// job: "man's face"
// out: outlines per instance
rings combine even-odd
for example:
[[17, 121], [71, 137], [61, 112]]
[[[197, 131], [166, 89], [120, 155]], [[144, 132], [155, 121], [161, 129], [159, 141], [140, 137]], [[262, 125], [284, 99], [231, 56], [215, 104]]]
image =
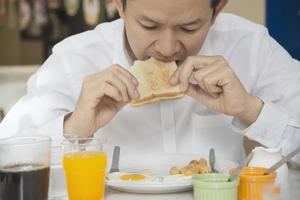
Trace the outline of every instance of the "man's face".
[[212, 24], [213, 11], [210, 5], [211, 0], [131, 0], [127, 0], [124, 17], [129, 53], [134, 59], [144, 60], [150, 57], [153, 57], [165, 62], [174, 61], [183, 61], [188, 55], [194, 55], [199, 51], [203, 44], [209, 29]]

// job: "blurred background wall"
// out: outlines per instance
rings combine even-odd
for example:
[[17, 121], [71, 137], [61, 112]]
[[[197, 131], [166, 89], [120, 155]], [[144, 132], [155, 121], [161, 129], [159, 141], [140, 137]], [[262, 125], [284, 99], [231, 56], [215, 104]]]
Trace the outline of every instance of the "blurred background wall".
[[266, 13], [265, 8], [266, 10], [266, 1], [264, 0], [229, 0], [227, 6], [226, 6], [224, 11], [227, 12], [234, 13], [238, 15], [242, 16], [253, 21], [261, 24], [265, 24]]
[[[0, 0], [0, 67], [4, 65], [17, 65], [40, 64], [44, 61], [51, 52], [52, 46], [67, 36], [93, 28], [95, 25], [88, 24], [85, 20], [85, 14], [82, 3], [79, 4], [78, 9], [75, 14], [68, 11], [68, 6], [65, 2], [69, 0]], [[300, 0], [291, 0], [287, 1], [277, 0], [253, 0], [249, 1], [237, 0], [230, 0], [224, 11], [236, 14], [268, 27], [271, 35], [291, 53], [295, 58], [300, 59], [300, 44], [299, 40], [300, 30]], [[18, 19], [22, 10], [21, 15], [26, 15], [24, 3], [25, 1], [34, 9], [36, 1], [47, 5], [48, 21], [43, 26], [43, 35], [31, 35], [35, 28], [34, 23], [30, 22], [26, 29], [21, 30]], [[110, 21], [116, 18], [117, 14], [113, 4], [113, 0], [74, 0], [80, 2], [101, 2], [100, 14], [98, 18], [98, 23], [105, 21]], [[6, 16], [3, 15], [3, 9], [1, 9], [2, 2], [6, 3]], [[33, 15], [35, 10], [31, 10]]]
[[[21, 37], [19, 28], [6, 28], [8, 27], [0, 24], [0, 65], [19, 65], [38, 64], [42, 63], [44, 59], [45, 45], [42, 40], [25, 39]], [[265, 23], [265, 0], [253, 0], [249, 1], [237, 0], [229, 0], [229, 2], [224, 11], [237, 14], [245, 17], [258, 23], [263, 24]], [[82, 24], [82, 19], [80, 19], [80, 15], [82, 18], [82, 13], [73, 19], [73, 24], [77, 17], [78, 21]], [[74, 31], [75, 33], [81, 31], [80, 30]], [[84, 27], [88, 29], [90, 27]]]
[[41, 41], [26, 41], [22, 40], [19, 36], [19, 32], [16, 30], [10, 30], [0, 29], [0, 68], [2, 64], [3, 65], [22, 65], [35, 64], [39, 64], [43, 62], [43, 45]]
[[[74, 34], [87, 30], [92, 29], [99, 23], [113, 20], [118, 17], [112, 0], [0, 0], [0, 67], [4, 65], [18, 65], [41, 64], [51, 52], [53, 45], [68, 36]], [[92, 21], [89, 14], [95, 11], [95, 6], [99, 14]], [[75, 9], [73, 1], [75, 3]]]

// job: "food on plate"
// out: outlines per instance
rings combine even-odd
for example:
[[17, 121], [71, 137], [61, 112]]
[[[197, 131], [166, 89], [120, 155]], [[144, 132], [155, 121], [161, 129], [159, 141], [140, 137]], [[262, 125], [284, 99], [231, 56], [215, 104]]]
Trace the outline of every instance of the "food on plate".
[[170, 174], [173, 175], [180, 174], [181, 173], [179, 168], [175, 167], [172, 167], [170, 170]]
[[182, 183], [189, 182], [191, 181], [191, 177], [185, 176], [183, 174], [173, 175], [175, 176], [167, 175], [160, 175], [156, 174], [156, 175], [153, 174], [149, 175], [137, 173], [123, 172], [115, 172], [107, 175], [106, 180], [110, 183], [119, 183], [138, 184], [155, 184]]
[[177, 68], [175, 61], [166, 63], [159, 61], [154, 58], [151, 58], [145, 61], [135, 61], [134, 65], [131, 67], [130, 72], [135, 76], [139, 83], [138, 87], [137, 89], [140, 95], [140, 98], [131, 102], [131, 105], [136, 106], [140, 106], [146, 104], [154, 103], [158, 102], [162, 100], [177, 99], [183, 97], [184, 93], [180, 89], [178, 85], [174, 86], [170, 84], [170, 79], [173, 74]]
[[172, 167], [169, 171], [170, 174], [173, 175], [184, 174], [182, 175], [189, 176], [203, 173], [207, 173], [209, 172], [209, 168], [207, 162], [207, 160], [203, 158], [199, 159], [201, 160], [194, 160], [190, 161], [188, 165], [181, 167], [183, 168]]
[[119, 178], [122, 180], [127, 181], [131, 180], [132, 181], [138, 181], [145, 180], [145, 176], [141, 174], [126, 174], [124, 175], [123, 175]]
[[149, 180], [150, 178], [150, 176], [142, 174], [136, 173], [118, 172], [114, 172], [116, 173], [111, 173], [107, 175], [107, 180], [120, 181], [126, 181], [124, 182], [131, 181], [142, 181]]

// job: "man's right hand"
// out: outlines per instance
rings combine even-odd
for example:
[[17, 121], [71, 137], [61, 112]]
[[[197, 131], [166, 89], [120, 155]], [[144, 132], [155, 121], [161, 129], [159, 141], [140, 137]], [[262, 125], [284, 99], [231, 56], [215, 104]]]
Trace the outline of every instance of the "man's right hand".
[[87, 137], [91, 136], [100, 128], [106, 124], [116, 115], [119, 110], [133, 99], [138, 99], [139, 95], [137, 90], [138, 82], [132, 74], [127, 70], [118, 65], [112, 65], [112, 66], [96, 74], [90, 75], [85, 78], [82, 85], [80, 96], [77, 102], [74, 112], [65, 117], [64, 126], [64, 134], [75, 134], [80, 137]]

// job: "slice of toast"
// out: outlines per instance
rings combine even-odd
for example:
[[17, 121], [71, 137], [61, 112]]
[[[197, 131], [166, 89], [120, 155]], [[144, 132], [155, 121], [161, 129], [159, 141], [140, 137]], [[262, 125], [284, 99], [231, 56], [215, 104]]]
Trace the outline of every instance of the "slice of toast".
[[174, 62], [164, 63], [155, 59], [156, 58], [151, 58], [145, 61], [135, 61], [134, 65], [130, 68], [130, 72], [136, 77], [139, 83], [138, 88], [137, 88], [140, 95], [140, 98], [131, 102], [132, 106], [138, 106], [158, 102], [162, 100], [176, 99], [184, 96], [184, 93], [181, 92], [178, 85], [172, 86], [169, 82], [171, 77], [177, 68], [175, 61]]

